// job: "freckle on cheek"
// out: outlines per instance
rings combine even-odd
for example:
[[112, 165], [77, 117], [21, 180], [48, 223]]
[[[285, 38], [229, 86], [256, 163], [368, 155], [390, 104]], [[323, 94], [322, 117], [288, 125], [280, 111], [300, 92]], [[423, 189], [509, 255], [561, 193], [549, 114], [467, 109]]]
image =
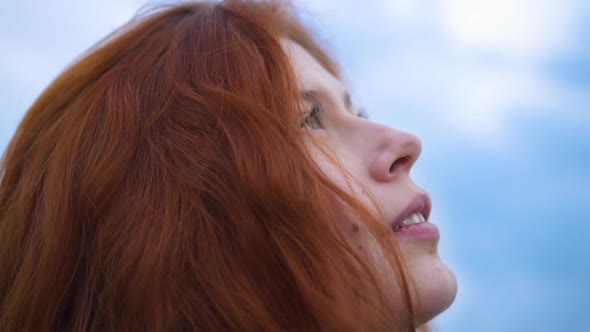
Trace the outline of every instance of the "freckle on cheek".
[[351, 229], [353, 233], [357, 233], [359, 230], [359, 225], [357, 223], [353, 223], [351, 227]]

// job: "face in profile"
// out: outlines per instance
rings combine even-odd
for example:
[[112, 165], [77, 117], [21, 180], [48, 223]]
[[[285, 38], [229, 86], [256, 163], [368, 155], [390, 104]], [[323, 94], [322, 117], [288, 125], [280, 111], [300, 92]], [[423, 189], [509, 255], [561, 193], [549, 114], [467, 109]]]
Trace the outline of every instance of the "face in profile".
[[[307, 114], [303, 124], [309, 135], [329, 148], [353, 177], [362, 184], [362, 190], [352, 185], [318, 153], [312, 153], [324, 171], [337, 183], [370, 206], [372, 197], [385, 217], [382, 222], [390, 228], [392, 241], [396, 238], [415, 286], [417, 324], [422, 325], [447, 308], [453, 301], [457, 288], [456, 280], [453, 274], [440, 258], [437, 249], [439, 234], [437, 227], [428, 220], [431, 206], [429, 195], [411, 180], [410, 171], [421, 152], [421, 142], [416, 136], [369, 121], [352, 106], [345, 85], [325, 69], [309, 52], [293, 41], [282, 39], [283, 46], [291, 62], [306, 104]], [[362, 232], [356, 231], [359, 220], [348, 220], [344, 216], [340, 222], [351, 244], [360, 251], [361, 255], [374, 257], [378, 270], [382, 271], [385, 289], [392, 289], [391, 296], [395, 304], [395, 277], [387, 272], [385, 259], [374, 246], [374, 239]]]

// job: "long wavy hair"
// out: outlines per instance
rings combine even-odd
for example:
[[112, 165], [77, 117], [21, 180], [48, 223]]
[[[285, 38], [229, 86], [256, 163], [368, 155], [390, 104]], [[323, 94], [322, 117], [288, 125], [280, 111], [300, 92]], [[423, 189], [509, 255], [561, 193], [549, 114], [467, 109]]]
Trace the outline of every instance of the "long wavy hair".
[[[184, 3], [158, 8], [142, 14], [100, 42], [66, 70], [33, 103], [4, 154], [0, 170], [0, 331], [172, 331], [183, 330], [206, 331], [341, 331], [384, 330], [393, 326], [414, 329], [411, 287], [397, 244], [378, 221], [379, 216], [330, 180], [314, 162], [305, 142], [301, 126], [300, 93], [291, 65], [279, 39], [289, 38], [303, 46], [330, 72], [339, 77], [338, 67], [300, 23], [291, 5], [272, 1], [225, 1], [221, 3]], [[347, 241], [334, 213], [342, 204], [371, 231], [384, 253], [399, 286], [400, 307], [391, 301], [377, 279], [375, 267], [358, 254]]]

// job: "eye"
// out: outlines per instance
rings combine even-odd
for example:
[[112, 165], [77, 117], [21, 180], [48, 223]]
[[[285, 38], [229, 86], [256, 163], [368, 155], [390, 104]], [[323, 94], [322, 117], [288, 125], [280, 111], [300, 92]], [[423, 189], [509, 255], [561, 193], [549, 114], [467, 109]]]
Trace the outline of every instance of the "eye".
[[322, 129], [324, 128], [322, 119], [323, 113], [322, 109], [321, 104], [317, 103], [313, 103], [311, 109], [305, 116], [301, 124], [301, 128], [309, 129], [311, 130], [318, 129]]

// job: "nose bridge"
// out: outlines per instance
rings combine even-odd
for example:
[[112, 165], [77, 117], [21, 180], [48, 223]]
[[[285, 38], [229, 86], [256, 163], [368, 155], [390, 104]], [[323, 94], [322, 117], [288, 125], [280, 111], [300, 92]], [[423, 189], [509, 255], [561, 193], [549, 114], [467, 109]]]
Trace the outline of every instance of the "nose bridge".
[[409, 172], [421, 153], [422, 148], [422, 144], [419, 138], [413, 134], [381, 125], [375, 124], [379, 127], [373, 129], [372, 140], [374, 145], [373, 152], [369, 159], [369, 172], [371, 177], [378, 182], [388, 182], [395, 178], [400, 174]]

